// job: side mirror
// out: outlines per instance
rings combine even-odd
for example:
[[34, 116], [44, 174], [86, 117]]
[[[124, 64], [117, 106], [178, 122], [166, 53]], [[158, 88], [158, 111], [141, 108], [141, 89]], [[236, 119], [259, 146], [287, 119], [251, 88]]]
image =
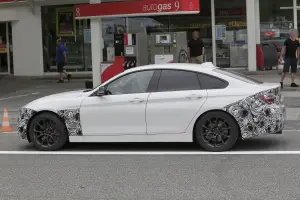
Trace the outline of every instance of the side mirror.
[[97, 96], [105, 96], [106, 95], [106, 91], [104, 87], [100, 87], [97, 92]]

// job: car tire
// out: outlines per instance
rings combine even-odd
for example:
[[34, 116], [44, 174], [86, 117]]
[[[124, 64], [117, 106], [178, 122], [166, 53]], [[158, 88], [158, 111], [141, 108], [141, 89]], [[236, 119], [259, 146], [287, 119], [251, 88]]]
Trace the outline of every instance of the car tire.
[[36, 149], [43, 151], [55, 151], [61, 149], [68, 141], [68, 134], [65, 125], [60, 117], [52, 113], [45, 112], [47, 113], [42, 113], [34, 117], [31, 121], [29, 125], [28, 133], [31, 140]]
[[213, 111], [205, 114], [196, 122], [195, 130], [194, 135], [195, 133], [195, 142], [199, 145], [204, 149], [208, 151], [217, 152], [230, 150], [236, 143], [239, 136], [239, 127], [233, 117], [226, 113], [221, 111]]

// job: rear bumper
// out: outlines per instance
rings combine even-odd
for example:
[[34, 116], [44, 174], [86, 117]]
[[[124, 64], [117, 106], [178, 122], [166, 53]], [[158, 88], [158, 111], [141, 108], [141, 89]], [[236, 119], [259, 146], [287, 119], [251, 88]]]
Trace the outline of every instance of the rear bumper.
[[278, 134], [282, 133], [286, 119], [286, 110], [280, 95], [277, 92], [275, 96], [276, 100], [274, 103], [270, 104], [260, 100], [260, 96], [266, 94], [267, 96], [271, 92], [276, 93], [271, 90], [265, 91], [252, 96], [246, 98], [240, 101], [227, 106], [225, 109], [228, 112], [235, 118], [240, 128], [241, 135], [242, 139], [245, 139], [268, 134]]
[[273, 134], [283, 134], [283, 133], [282, 129], [281, 131], [279, 131], [275, 133], [270, 133]]
[[286, 116], [286, 109], [284, 105], [281, 105], [280, 108], [282, 113], [282, 117], [281, 121], [283, 122], [282, 125], [281, 130], [278, 130], [277, 132], [269, 133], [272, 134], [283, 134], [283, 130], [285, 126], [286, 120], [287, 119]]

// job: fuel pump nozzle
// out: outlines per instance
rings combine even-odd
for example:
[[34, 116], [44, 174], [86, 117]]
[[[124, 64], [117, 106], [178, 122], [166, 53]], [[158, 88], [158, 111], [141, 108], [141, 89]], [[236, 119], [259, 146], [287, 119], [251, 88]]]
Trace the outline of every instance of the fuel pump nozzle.
[[182, 48], [179, 52], [178, 59], [178, 63], [185, 63], [188, 59], [189, 63], [191, 63], [190, 59], [189, 59], [187, 51], [183, 49]]

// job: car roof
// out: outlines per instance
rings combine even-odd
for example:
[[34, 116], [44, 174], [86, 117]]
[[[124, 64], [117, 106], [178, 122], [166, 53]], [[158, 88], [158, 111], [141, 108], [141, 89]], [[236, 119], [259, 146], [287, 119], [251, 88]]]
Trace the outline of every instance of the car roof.
[[125, 71], [128, 72], [132, 72], [141, 70], [154, 69], [170, 69], [187, 70], [203, 72], [208, 72], [213, 70], [214, 69], [218, 68], [219, 67], [215, 67], [211, 62], [206, 62], [202, 64], [183, 63], [176, 63], [158, 64], [153, 64], [136, 67]]

